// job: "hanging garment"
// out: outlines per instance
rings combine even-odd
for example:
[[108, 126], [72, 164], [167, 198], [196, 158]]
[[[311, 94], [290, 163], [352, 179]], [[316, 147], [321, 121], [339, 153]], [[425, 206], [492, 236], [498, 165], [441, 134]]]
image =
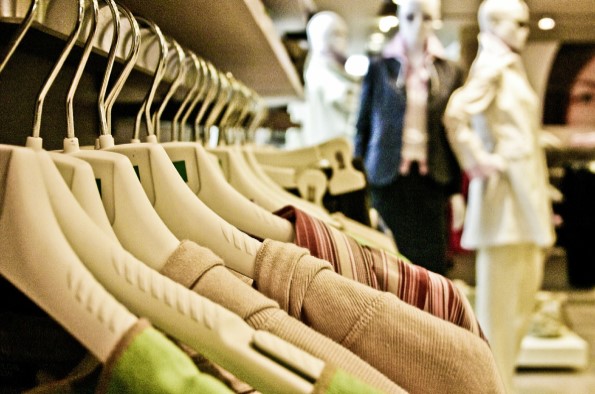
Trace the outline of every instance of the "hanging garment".
[[469, 301], [449, 279], [424, 268], [405, 261], [400, 257], [379, 249], [360, 244], [353, 238], [294, 207], [287, 207], [276, 213], [294, 223], [296, 236], [295, 244], [309, 250], [312, 256], [328, 261], [335, 272], [376, 289], [393, 293], [401, 300], [435, 316], [464, 328], [486, 340]]
[[206, 374], [200, 373], [188, 357], [162, 334], [145, 323], [145, 325], [140, 324], [129, 332], [123, 339], [120, 345], [112, 355], [104, 369], [97, 389], [98, 393], [164, 393], [232, 393], [225, 385]]
[[283, 310], [352, 351], [406, 390], [412, 393], [504, 393], [504, 387], [488, 344], [482, 339], [466, 330], [437, 318], [402, 301], [393, 294], [379, 291], [333, 272], [330, 263], [311, 256], [307, 250], [291, 244], [265, 240], [256, 257], [255, 282], [257, 289], [265, 295], [277, 301]]
[[267, 331], [291, 343], [326, 362], [337, 366], [373, 387], [388, 393], [401, 393], [406, 392], [351, 352], [297, 320], [287, 315], [276, 302], [264, 296], [233, 274], [224, 266], [223, 261], [210, 250], [189, 241], [183, 241], [165, 265], [161, 273], [186, 287], [234, 312], [255, 329]]
[[[232, 394], [233, 392], [222, 383], [211, 376], [200, 372], [185, 354], [160, 332], [153, 328], [148, 321], [141, 319], [123, 338], [101, 371], [98, 381], [88, 378], [96, 375], [92, 361], [87, 363], [80, 373], [76, 373], [59, 381], [41, 385], [28, 392], [28, 394], [43, 394], [73, 392], [82, 392], [81, 382], [98, 383], [93, 392], [100, 394], [145, 393], [149, 394], [166, 393], [207, 393]], [[85, 387], [89, 391], [92, 387]]]
[[197, 369], [189, 358], [175, 344], [149, 325], [148, 321], [141, 319], [123, 335], [103, 365], [94, 357], [63, 327], [7, 280], [0, 278], [0, 297], [3, 301], [0, 306], [0, 392], [7, 393], [47, 394], [78, 393], [160, 393], [164, 394], [209, 393], [231, 394], [231, 390], [222, 383]]

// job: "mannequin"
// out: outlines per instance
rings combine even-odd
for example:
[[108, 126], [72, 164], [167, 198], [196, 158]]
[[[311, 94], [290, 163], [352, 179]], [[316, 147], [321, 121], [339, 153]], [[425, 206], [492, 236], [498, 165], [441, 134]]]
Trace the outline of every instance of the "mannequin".
[[[372, 60], [367, 74], [363, 82], [355, 143], [355, 156], [363, 158], [368, 177], [372, 203], [393, 234], [399, 251], [414, 263], [440, 274], [445, 274], [447, 267], [446, 257], [448, 232], [446, 209], [450, 197], [460, 190], [460, 168], [448, 142], [442, 121], [442, 116], [450, 95], [461, 84], [461, 73], [457, 66], [444, 58], [442, 46], [434, 34], [434, 22], [440, 18], [440, 0], [404, 0], [399, 7], [400, 31], [385, 47], [380, 57]], [[459, 193], [457, 201], [463, 201]]]
[[476, 250], [476, 311], [478, 319], [489, 340], [502, 376], [509, 392], [514, 392], [513, 379], [516, 358], [535, 303], [535, 296], [543, 279], [544, 250], [554, 243], [551, 207], [547, 191], [547, 169], [543, 150], [539, 144], [540, 101], [528, 82], [520, 55], [528, 36], [529, 9], [522, 0], [484, 0], [479, 9], [480, 48], [465, 85], [452, 95], [445, 114], [445, 121], [451, 142], [462, 167], [470, 177], [467, 211], [461, 243], [463, 247]]
[[308, 44], [310, 48], [304, 71], [306, 106], [306, 111], [302, 129], [303, 141], [305, 146], [314, 145], [337, 137], [346, 136], [352, 140], [355, 131], [354, 126], [354, 120], [358, 91], [358, 83], [354, 78], [347, 74], [344, 67], [346, 61], [348, 30], [346, 23], [338, 14], [330, 11], [323, 11], [314, 15], [309, 21], [307, 27]]

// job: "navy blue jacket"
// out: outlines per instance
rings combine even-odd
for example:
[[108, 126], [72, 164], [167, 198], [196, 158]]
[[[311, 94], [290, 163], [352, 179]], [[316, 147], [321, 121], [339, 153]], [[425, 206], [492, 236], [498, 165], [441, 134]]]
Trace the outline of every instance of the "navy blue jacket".
[[[355, 148], [354, 156], [363, 158], [369, 183], [374, 186], [384, 186], [393, 182], [397, 176], [401, 158], [402, 138], [406, 101], [405, 88], [396, 86], [401, 64], [396, 58], [374, 58], [362, 85], [360, 108], [356, 127], [357, 131], [354, 142]], [[428, 165], [429, 175], [439, 184], [446, 186], [451, 193], [460, 190], [460, 168], [448, 142], [442, 120], [445, 108], [453, 91], [462, 84], [462, 75], [460, 69], [451, 61], [436, 58], [434, 64], [440, 85], [438, 89], [428, 88]]]

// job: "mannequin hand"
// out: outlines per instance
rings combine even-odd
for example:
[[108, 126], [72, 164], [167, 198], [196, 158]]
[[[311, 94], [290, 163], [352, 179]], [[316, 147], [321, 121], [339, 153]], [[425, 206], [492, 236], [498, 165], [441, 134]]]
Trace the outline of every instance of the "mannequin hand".
[[464, 198], [462, 194], [458, 193], [451, 196], [450, 201], [452, 215], [451, 230], [458, 231], [462, 229], [464, 222], [465, 215], [466, 211], [466, 206]]
[[482, 156], [480, 161], [474, 166], [466, 170], [467, 174], [472, 178], [486, 178], [494, 174], [498, 173], [503, 172], [506, 167], [506, 163], [502, 157], [496, 154], [489, 153]]

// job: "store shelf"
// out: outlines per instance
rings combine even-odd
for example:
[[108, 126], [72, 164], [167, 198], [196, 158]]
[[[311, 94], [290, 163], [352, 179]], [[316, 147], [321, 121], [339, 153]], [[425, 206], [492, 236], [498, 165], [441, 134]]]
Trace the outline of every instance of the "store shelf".
[[176, 38], [181, 45], [193, 50], [199, 55], [210, 61], [221, 70], [231, 72], [242, 82], [266, 99], [294, 98], [303, 96], [303, 89], [297, 73], [274, 25], [260, 0], [227, 0], [223, 1], [193, 0], [150, 1], [144, 0], [122, 0], [122, 3], [129, 7], [133, 13], [150, 18], [161, 27], [164, 33]]
[[[303, 94], [302, 85], [296, 70], [271, 19], [260, 0], [227, 0], [223, 1], [189, 0], [152, 1], [142, 0], [117, 0], [125, 5], [135, 14], [152, 20], [161, 28], [165, 35], [175, 38], [181, 45], [213, 63], [217, 68], [225, 72], [230, 72], [240, 81], [257, 92], [264, 100], [278, 100], [301, 98]], [[41, 14], [46, 16], [34, 24], [35, 28], [60, 37], [66, 37], [74, 24], [76, 5], [75, 0], [53, 0], [48, 7], [42, 0]], [[0, 22], [16, 23], [25, 16], [29, 4], [29, 0], [0, 0]], [[106, 43], [97, 43], [96, 52], [107, 52]], [[151, 59], [144, 59], [150, 70]]]

